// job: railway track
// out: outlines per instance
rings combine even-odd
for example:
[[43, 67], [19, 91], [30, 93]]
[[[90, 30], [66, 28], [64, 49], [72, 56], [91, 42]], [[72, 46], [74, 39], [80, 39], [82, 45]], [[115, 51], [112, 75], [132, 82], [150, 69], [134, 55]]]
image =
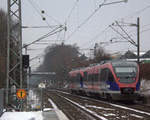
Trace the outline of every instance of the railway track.
[[[59, 109], [60, 109], [67, 115], [70, 120], [78, 120], [76, 119], [85, 120], [118, 120], [116, 119], [121, 120], [149, 120], [150, 114], [150, 109], [149, 111], [147, 107], [145, 111], [144, 108], [139, 109], [140, 106], [136, 105], [132, 108], [129, 106], [124, 106], [116, 104], [114, 104], [90, 98], [73, 95], [64, 92], [56, 91], [49, 91], [47, 96], [51, 98], [56, 104], [58, 104]], [[70, 106], [68, 107], [66, 109], [66, 106]], [[78, 118], [75, 117], [78, 116]]]
[[59, 108], [60, 109], [66, 114], [69, 119], [70, 120], [99, 120], [99, 118], [96, 119], [96, 117], [94, 117], [88, 113], [86, 112], [84, 111], [86, 110], [81, 109], [76, 105], [68, 100], [66, 99], [61, 99], [64, 97], [60, 95], [55, 93], [56, 92], [52, 92], [49, 94], [47, 94], [48, 98], [51, 98]]
[[[130, 101], [125, 102], [117, 101], [112, 101], [111, 103], [113, 103], [119, 105], [124, 106], [135, 109], [143, 111], [148, 112], [150, 113], [150, 105], [148, 104], [144, 104], [140, 102], [131, 102], [130, 104]], [[110, 104], [110, 102], [111, 101], [107, 101], [106, 99], [96, 98], [98, 97], [92, 97], [92, 98], [87, 96], [83, 96], [85, 97], [78, 95], [73, 94], [75, 95], [73, 96], [84, 98], [95, 101], [96, 102], [101, 102], [105, 104]], [[68, 91], [63, 92], [58, 90], [58, 92], [60, 92], [66, 94], [71, 94], [67, 92]]]

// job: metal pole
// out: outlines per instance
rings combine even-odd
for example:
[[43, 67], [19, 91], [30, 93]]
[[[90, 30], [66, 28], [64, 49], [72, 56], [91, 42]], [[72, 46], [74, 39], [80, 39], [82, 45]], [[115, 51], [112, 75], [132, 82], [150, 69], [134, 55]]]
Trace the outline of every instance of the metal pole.
[[10, 56], [10, 51], [9, 53], [10, 49], [10, 0], [7, 1], [8, 6], [7, 7], [8, 11], [7, 20], [7, 62], [6, 75], [6, 106], [8, 103], [8, 98], [9, 94], [8, 96], [9, 92], [8, 89], [9, 91], [9, 70]]
[[139, 65], [140, 62], [140, 20], [138, 16], [137, 21], [137, 61]]
[[24, 87], [23, 86], [22, 83], [23, 85], [23, 81], [22, 70], [23, 72], [22, 63], [22, 20], [21, 7], [21, 0], [19, 0], [19, 26], [20, 38], [19, 47], [19, 51], [20, 57], [19, 55], [20, 59], [20, 62], [19, 60], [20, 64], [20, 88]]
[[[7, 69], [6, 88], [7, 88], [6, 93], [6, 104], [8, 104], [10, 100], [9, 99], [9, 90], [13, 84], [14, 85], [18, 87], [16, 88], [22, 88], [23, 84], [22, 86], [23, 79], [22, 81], [22, 28], [21, 9], [21, 0], [7, 0], [8, 7], [7, 10], [8, 8], [7, 31], [8, 31], [7, 36]], [[12, 21], [15, 20], [16, 22]], [[14, 103], [9, 103], [12, 104]]]

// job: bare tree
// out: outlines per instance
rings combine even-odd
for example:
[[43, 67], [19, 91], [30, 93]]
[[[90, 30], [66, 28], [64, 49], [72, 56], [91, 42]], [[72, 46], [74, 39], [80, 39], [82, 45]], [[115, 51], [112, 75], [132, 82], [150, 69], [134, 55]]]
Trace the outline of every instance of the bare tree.
[[93, 61], [94, 63], [98, 63], [105, 60], [110, 60], [111, 58], [109, 54], [105, 52], [104, 47], [103, 49], [100, 45], [98, 48], [94, 50], [94, 57]]
[[81, 64], [83, 60], [83, 56], [79, 54], [78, 47], [76, 45], [70, 46], [72, 45], [66, 45], [63, 44], [59, 45], [53, 45], [46, 48], [45, 53], [46, 53], [44, 59], [43, 63], [42, 63], [38, 69], [38, 71], [54, 72], [56, 73], [55, 84], [60, 87], [60, 86], [64, 86], [65, 83], [68, 79], [68, 72], [73, 68], [79, 67]]
[[[7, 26], [7, 13], [5, 12], [1, 9], [0, 10], [0, 88], [5, 88], [6, 86], [6, 72], [7, 56], [7, 37], [8, 33]], [[16, 50], [20, 49], [19, 48], [19, 46], [18, 46], [13, 42], [15, 37], [13, 36], [11, 36], [10, 41], [10, 45], [11, 49]], [[12, 66], [15, 65], [17, 61], [17, 60], [13, 58], [15, 58], [17, 57], [12, 54], [10, 54], [11, 58], [11, 63], [10, 67], [14, 67]], [[14, 23], [15, 25], [15, 21], [17, 24], [17, 21], [13, 20], [13, 17], [11, 21], [13, 25]], [[18, 34], [17, 30], [16, 30], [12, 32], [16, 35], [18, 35]], [[17, 77], [17, 73], [15, 72], [11, 74], [16, 74]], [[19, 79], [18, 82], [19, 84]]]

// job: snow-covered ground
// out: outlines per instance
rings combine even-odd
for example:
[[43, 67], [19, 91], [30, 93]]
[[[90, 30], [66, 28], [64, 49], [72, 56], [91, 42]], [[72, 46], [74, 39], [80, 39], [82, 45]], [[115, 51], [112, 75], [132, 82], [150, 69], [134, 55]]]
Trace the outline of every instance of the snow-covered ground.
[[42, 111], [37, 111], [39, 112], [5, 112], [0, 119], [1, 120], [43, 120], [42, 113]]
[[[37, 111], [23, 112], [19, 112], [13, 111], [15, 112], [4, 112], [4, 113], [0, 119], [1, 120], [43, 120], [42, 111]], [[29, 90], [28, 97], [27, 96], [28, 104], [29, 105], [31, 106], [31, 109], [36, 108], [38, 104], [39, 105], [41, 103], [37, 95], [33, 90]]]

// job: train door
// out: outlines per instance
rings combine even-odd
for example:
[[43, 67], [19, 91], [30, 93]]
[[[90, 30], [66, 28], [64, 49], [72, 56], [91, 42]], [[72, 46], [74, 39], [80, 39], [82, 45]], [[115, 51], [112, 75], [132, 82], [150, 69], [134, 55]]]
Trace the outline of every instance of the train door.
[[114, 77], [111, 71], [108, 69], [108, 81], [110, 82], [114, 82]]
[[106, 68], [102, 69], [101, 68], [100, 75], [100, 89], [106, 90], [107, 86], [106, 82], [108, 79], [108, 69]]
[[84, 83], [84, 88], [87, 88], [88, 74], [85, 70], [83, 77], [84, 75], [83, 79]]
[[114, 77], [110, 69], [108, 69], [108, 77], [106, 83], [107, 83], [106, 88], [108, 89], [112, 89], [114, 85], [114, 80], [115, 82]]
[[108, 69], [108, 80], [106, 81], [107, 83], [107, 87], [106, 85], [107, 89], [115, 91], [118, 91], [119, 89], [119, 87], [116, 82], [114, 76], [111, 71], [112, 70]]
[[83, 78], [81, 74], [77, 74], [79, 86], [81, 88], [83, 88]]

